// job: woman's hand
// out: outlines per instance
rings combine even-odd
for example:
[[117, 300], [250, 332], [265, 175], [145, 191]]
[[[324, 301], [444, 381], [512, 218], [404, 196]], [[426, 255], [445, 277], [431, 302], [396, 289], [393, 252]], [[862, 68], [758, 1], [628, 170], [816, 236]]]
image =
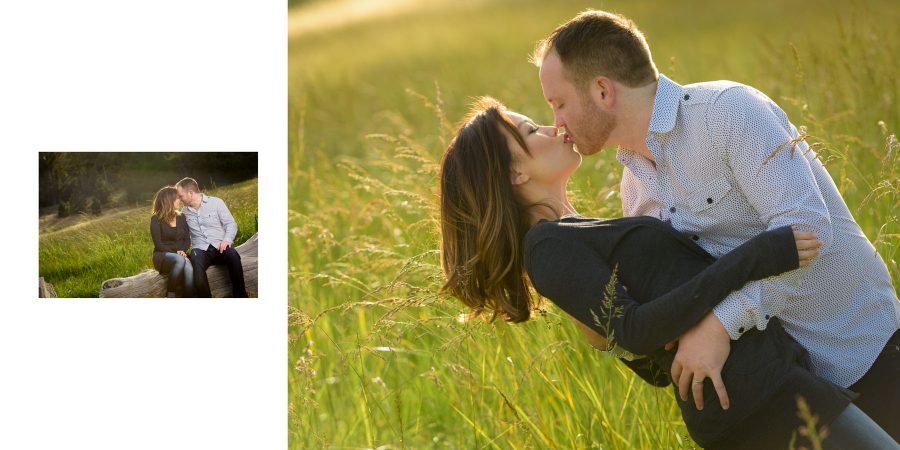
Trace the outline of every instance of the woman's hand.
[[179, 250], [178, 249], [177, 254], [178, 254], [184, 257], [185, 259], [189, 259], [188, 255], [183, 251]]
[[805, 267], [810, 264], [813, 258], [819, 255], [819, 251], [822, 245], [822, 242], [818, 240], [815, 232], [803, 232], [798, 230], [796, 225], [792, 225], [793, 233], [798, 253], [800, 267]]

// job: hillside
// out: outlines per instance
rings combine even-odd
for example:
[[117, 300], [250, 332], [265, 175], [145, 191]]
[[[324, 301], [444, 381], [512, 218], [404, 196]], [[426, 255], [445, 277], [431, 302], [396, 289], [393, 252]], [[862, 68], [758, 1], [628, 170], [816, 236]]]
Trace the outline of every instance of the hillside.
[[[100, 285], [106, 279], [131, 275], [146, 268], [153, 268], [151, 258], [153, 246], [149, 233], [150, 199], [143, 206], [113, 208], [99, 216], [76, 215], [60, 219], [53, 213], [39, 217], [39, 274], [54, 285], [60, 297], [97, 297]], [[210, 195], [223, 198], [237, 221], [239, 230], [234, 245], [240, 245], [257, 231], [258, 196], [258, 178], [208, 191]]]

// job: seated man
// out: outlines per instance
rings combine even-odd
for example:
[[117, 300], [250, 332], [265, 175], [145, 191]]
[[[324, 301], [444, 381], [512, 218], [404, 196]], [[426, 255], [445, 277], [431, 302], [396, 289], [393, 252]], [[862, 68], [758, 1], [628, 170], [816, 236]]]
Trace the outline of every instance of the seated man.
[[191, 259], [194, 270], [195, 291], [198, 297], [209, 298], [211, 294], [206, 269], [212, 265], [226, 265], [229, 272], [234, 297], [247, 298], [240, 255], [231, 245], [239, 227], [222, 199], [202, 194], [196, 181], [191, 178], [184, 178], [175, 185], [179, 199], [185, 204], [182, 213], [186, 219], [191, 236], [192, 255]]

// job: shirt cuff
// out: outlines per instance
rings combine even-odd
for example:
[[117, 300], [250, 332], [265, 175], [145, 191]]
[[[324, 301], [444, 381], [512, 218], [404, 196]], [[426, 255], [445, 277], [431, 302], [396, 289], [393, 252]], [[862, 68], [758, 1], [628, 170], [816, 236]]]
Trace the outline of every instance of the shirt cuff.
[[740, 338], [742, 334], [750, 329], [754, 323], [752, 315], [744, 306], [742, 298], [746, 296], [739, 291], [734, 291], [720, 303], [713, 308], [713, 313], [719, 320], [722, 324], [732, 340], [736, 340]]

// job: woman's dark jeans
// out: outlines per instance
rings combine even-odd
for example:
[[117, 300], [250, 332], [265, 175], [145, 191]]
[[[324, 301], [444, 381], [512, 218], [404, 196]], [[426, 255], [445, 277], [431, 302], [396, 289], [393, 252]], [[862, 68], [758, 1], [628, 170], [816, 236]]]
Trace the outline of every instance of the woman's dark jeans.
[[184, 257], [176, 253], [166, 252], [162, 263], [160, 273], [168, 274], [167, 291], [171, 293], [176, 292], [179, 287], [183, 288], [183, 297], [193, 297], [194, 293], [194, 286], [193, 267], [190, 261]]

